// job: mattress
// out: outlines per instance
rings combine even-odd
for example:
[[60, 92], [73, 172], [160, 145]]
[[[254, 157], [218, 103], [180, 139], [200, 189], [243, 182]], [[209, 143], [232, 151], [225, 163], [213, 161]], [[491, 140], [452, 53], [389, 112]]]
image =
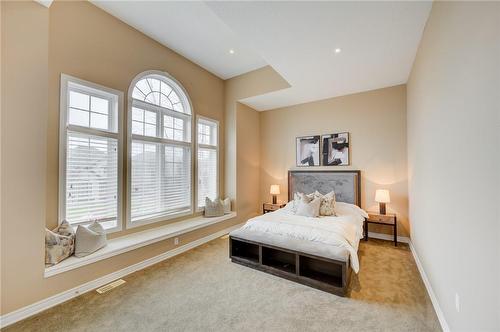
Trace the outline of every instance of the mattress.
[[231, 232], [230, 236], [291, 250], [303, 252], [307, 254], [350, 263], [355, 273], [359, 272], [359, 263], [357, 253], [359, 242], [363, 235], [363, 223], [366, 213], [356, 206], [345, 203], [339, 203], [337, 216], [313, 218], [295, 215], [289, 206], [274, 212], [265, 214], [251, 219], [241, 228]]

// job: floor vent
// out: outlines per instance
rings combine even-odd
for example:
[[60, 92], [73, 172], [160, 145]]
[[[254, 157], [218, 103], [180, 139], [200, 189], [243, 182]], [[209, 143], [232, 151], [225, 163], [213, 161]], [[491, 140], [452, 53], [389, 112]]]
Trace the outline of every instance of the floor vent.
[[97, 293], [102, 294], [111, 290], [125, 283], [126, 282], [122, 279], [119, 279], [115, 281], [108, 284], [97, 289]]

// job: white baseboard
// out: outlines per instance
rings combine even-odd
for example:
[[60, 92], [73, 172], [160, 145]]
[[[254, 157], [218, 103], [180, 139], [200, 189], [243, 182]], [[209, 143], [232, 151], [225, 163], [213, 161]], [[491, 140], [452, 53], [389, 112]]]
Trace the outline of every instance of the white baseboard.
[[64, 302], [123, 277], [127, 275], [155, 264], [218, 238], [240, 227], [241, 223], [215, 233], [191, 242], [166, 252], [130, 266], [81, 285], [27, 306], [6, 314], [0, 317], [0, 328], [3, 328]]
[[[368, 234], [369, 238], [373, 238], [391, 241], [395, 240], [394, 239], [393, 235], [380, 233], [370, 232], [368, 232]], [[408, 237], [402, 236], [398, 236], [397, 238], [398, 242], [406, 243], [410, 243], [410, 239]]]
[[439, 321], [442, 329], [445, 332], [449, 332], [450, 329], [447, 323], [443, 312], [440, 307], [439, 303], [425, 272], [419, 258], [417, 253], [411, 241], [409, 243], [410, 248], [420, 274], [428, 293]]

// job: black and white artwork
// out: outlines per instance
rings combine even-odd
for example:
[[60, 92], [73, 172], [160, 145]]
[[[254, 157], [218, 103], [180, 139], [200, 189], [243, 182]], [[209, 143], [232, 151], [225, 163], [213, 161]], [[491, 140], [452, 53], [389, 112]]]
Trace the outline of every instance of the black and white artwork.
[[296, 138], [296, 162], [297, 166], [320, 166], [320, 135], [314, 136], [300, 137]]
[[323, 158], [322, 166], [345, 166], [349, 165], [349, 135], [348, 131], [343, 133], [339, 133], [327, 135], [322, 135], [322, 160]]

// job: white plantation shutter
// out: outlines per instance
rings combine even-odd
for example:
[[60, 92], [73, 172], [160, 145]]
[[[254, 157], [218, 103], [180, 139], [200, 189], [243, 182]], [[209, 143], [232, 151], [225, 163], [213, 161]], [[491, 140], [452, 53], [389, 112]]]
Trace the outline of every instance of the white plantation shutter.
[[116, 139], [82, 134], [75, 132], [68, 132], [66, 178], [66, 219], [71, 223], [80, 223], [95, 219], [102, 221], [115, 220], [117, 215], [118, 180], [118, 143]]
[[197, 123], [197, 140], [198, 144], [197, 161], [198, 162], [197, 167], [198, 170], [197, 179], [198, 186], [197, 203], [198, 208], [203, 208], [205, 205], [205, 198], [208, 197], [213, 200], [218, 197], [218, 123], [215, 121], [199, 117]]
[[134, 140], [132, 144], [132, 158], [131, 209], [132, 222], [137, 220], [158, 218], [166, 214], [174, 214], [191, 210], [191, 156], [189, 148], [166, 144], [143, 142]]
[[108, 230], [117, 230], [121, 228], [120, 218], [121, 214], [121, 157], [120, 124], [121, 92], [75, 78], [63, 74], [61, 78], [60, 145], [60, 213], [59, 217], [60, 221], [65, 219], [73, 225], [86, 224], [96, 220], [102, 223], [103, 227]]
[[217, 190], [217, 151], [213, 149], [209, 149], [199, 148], [198, 151], [198, 207], [205, 207], [205, 198], [208, 197], [213, 200], [213, 199], [217, 198], [218, 193]]
[[130, 137], [131, 146], [130, 169], [130, 199], [129, 220], [132, 226], [163, 220], [192, 212], [191, 145], [191, 112], [187, 97], [180, 85], [168, 77], [157, 74], [151, 74], [140, 78], [131, 88], [130, 126], [131, 130]]

